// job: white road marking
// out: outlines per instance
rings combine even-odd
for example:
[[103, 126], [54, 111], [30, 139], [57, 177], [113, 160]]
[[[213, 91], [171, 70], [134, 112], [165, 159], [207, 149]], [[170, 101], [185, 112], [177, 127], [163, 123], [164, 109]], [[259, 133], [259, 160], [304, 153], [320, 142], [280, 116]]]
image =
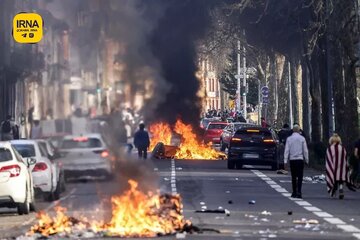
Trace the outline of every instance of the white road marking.
[[[285, 189], [283, 188], [270, 178], [258, 170], [251, 170], [255, 175], [259, 177], [263, 180], [271, 187], [275, 190], [280, 193], [285, 197], [293, 201], [297, 204], [302, 207], [306, 210], [311, 212], [325, 221], [329, 222], [329, 223], [334, 225], [338, 228], [341, 229], [346, 232], [352, 233], [352, 234], [355, 238], [360, 239], [360, 229], [352, 225], [349, 225], [341, 219], [333, 217], [334, 216], [330, 214], [326, 212], [325, 212], [309, 203], [309, 202], [305, 201], [302, 199], [295, 198], [291, 198], [291, 194]], [[280, 180], [280, 182], [290, 182], [292, 181]]]
[[358, 239], [360, 239], [360, 234], [358, 233], [354, 233], [353, 236]]
[[307, 206], [303, 208], [305, 209], [312, 212], [321, 212], [322, 210], [316, 207], [310, 206], [311, 207]]
[[318, 217], [325, 218], [331, 218], [334, 216], [326, 212], [314, 212], [312, 213], [318, 216]]
[[332, 224], [337, 225], [345, 225], [346, 223], [340, 219], [338, 218], [324, 218], [324, 220]]
[[177, 194], [176, 181], [176, 172], [175, 161], [173, 158], [171, 161], [171, 182], [170, 180], [171, 186], [171, 191], [173, 195], [176, 195]]
[[[52, 208], [61, 202], [65, 200], [71, 196], [76, 190], [76, 188], [73, 188], [68, 194], [62, 197], [58, 200], [51, 203], [48, 207], [43, 210], [45, 212], [47, 212]], [[36, 217], [33, 217], [28, 220], [22, 223], [22, 226], [29, 225], [36, 220]]]
[[280, 193], [288, 193], [288, 191], [286, 189], [282, 188], [276, 188], [275, 190]]
[[305, 201], [296, 201], [297, 204], [301, 206], [311, 206], [311, 204], [309, 202]]
[[360, 229], [352, 225], [347, 225], [348, 224], [344, 225], [337, 225], [337, 227], [342, 229], [346, 232], [356, 233], [360, 233]]

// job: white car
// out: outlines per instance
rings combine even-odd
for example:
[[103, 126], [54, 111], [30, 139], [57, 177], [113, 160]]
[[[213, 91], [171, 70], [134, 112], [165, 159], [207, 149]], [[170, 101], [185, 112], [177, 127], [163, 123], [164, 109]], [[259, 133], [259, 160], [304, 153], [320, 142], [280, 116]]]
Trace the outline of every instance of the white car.
[[19, 155], [13, 148], [9, 142], [0, 142], [0, 207], [17, 208], [18, 214], [28, 214], [31, 210], [35, 211], [35, 206], [33, 182], [32, 176], [29, 168], [36, 163], [35, 159], [28, 158], [26, 160]]
[[61, 161], [65, 174], [66, 179], [79, 177], [84, 176], [95, 176], [93, 177], [103, 176], [110, 180], [113, 175], [113, 163], [110, 158], [106, 145], [103, 139], [100, 134], [85, 134], [87, 135], [75, 136], [65, 136], [60, 145], [60, 153], [62, 156], [59, 160]]
[[49, 140], [41, 139], [37, 140], [36, 141], [38, 142], [40, 149], [44, 149], [47, 153], [47, 155], [49, 159], [53, 164], [54, 170], [56, 173], [56, 175], [59, 175], [59, 179], [58, 184], [60, 184], [60, 190], [61, 192], [65, 192], [66, 189], [65, 182], [64, 172], [60, 162], [55, 161], [56, 159], [60, 157], [56, 151], [55, 148]]
[[45, 200], [51, 201], [59, 199], [61, 191], [59, 181], [60, 180], [59, 171], [56, 164], [54, 164], [49, 160], [47, 152], [44, 148], [40, 146], [38, 140], [12, 140], [11, 143], [14, 148], [21, 154], [23, 158], [32, 158], [36, 159], [36, 164], [31, 168], [32, 174], [34, 181], [34, 187], [36, 192], [43, 194]]

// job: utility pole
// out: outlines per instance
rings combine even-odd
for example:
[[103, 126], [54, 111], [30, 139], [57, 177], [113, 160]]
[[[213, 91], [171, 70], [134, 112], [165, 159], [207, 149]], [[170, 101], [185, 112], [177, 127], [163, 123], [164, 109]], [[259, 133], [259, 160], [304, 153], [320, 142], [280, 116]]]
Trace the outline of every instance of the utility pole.
[[288, 65], [288, 72], [289, 76], [288, 79], [288, 84], [289, 100], [289, 115], [290, 125], [292, 128], [293, 124], [293, 114], [292, 97], [292, 90], [291, 81], [292, 83], [291, 76], [291, 65], [289, 60]]
[[240, 113], [241, 107], [241, 83], [240, 79], [241, 69], [240, 70], [241, 66], [240, 64], [241, 56], [240, 54], [241, 48], [240, 40], [238, 40], [237, 47], [238, 47], [237, 50], [237, 83], [238, 93], [237, 97], [238, 97], [237, 107], [237, 111], [239, 111]]
[[261, 83], [260, 79], [256, 79], [258, 80], [258, 125], [261, 125]]
[[[243, 99], [244, 111], [243, 109], [244, 118], [247, 119], [247, 77], [246, 58], [246, 54], [245, 43], [243, 46], [243, 84], [244, 88]], [[245, 36], [245, 29], [244, 31], [244, 38]]]
[[[326, 60], [327, 80], [327, 90], [326, 88], [327, 93], [328, 107], [327, 105], [328, 115], [328, 121], [329, 129], [328, 138], [330, 138], [335, 130], [334, 114], [333, 93], [332, 89], [333, 85], [333, 77], [330, 70], [331, 66], [330, 53], [329, 55], [330, 47], [330, 42], [329, 35], [330, 37], [329, 30], [329, 26], [325, 34], [326, 44]], [[329, 3], [326, 0], [325, 3], [327, 19], [329, 19], [330, 15]]]

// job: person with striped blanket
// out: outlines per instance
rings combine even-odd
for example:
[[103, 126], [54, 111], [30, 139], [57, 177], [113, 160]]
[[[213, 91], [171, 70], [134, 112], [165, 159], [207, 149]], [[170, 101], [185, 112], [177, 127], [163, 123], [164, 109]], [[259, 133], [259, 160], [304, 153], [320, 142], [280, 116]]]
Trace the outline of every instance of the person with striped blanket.
[[352, 186], [351, 188], [348, 171], [347, 153], [345, 149], [342, 145], [340, 136], [335, 133], [329, 140], [329, 146], [326, 152], [326, 176], [327, 190], [329, 194], [333, 197], [336, 195], [336, 191], [339, 190], [339, 199], [344, 199], [344, 184], [346, 184], [349, 189], [353, 191]]

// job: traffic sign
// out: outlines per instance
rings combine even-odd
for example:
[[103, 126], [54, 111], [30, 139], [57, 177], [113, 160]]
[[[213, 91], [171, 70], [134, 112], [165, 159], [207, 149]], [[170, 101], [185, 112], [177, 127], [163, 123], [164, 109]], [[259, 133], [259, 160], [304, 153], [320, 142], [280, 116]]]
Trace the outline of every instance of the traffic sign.
[[267, 96], [263, 96], [262, 99], [262, 103], [264, 104], [268, 104], [269, 102], [269, 97]]
[[269, 94], [269, 88], [267, 86], [263, 86], [261, 89], [261, 92], [263, 96], [268, 96]]

